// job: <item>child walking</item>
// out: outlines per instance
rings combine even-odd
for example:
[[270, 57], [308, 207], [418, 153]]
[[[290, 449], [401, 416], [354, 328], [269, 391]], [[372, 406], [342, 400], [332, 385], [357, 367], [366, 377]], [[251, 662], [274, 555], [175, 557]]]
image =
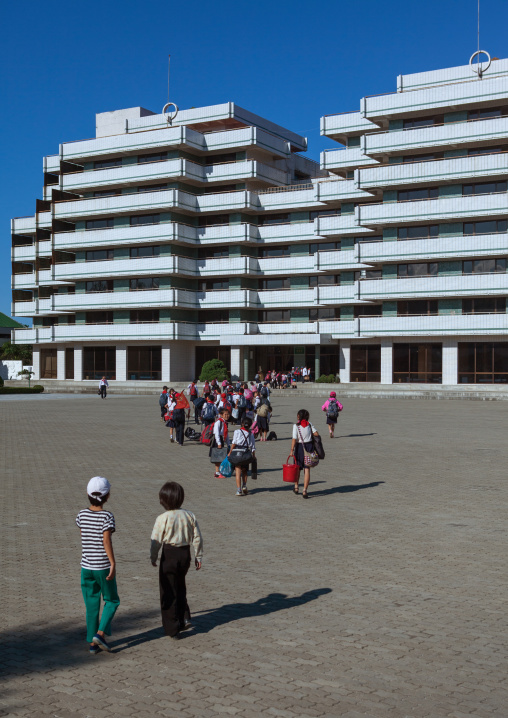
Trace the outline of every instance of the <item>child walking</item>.
[[[82, 548], [81, 569], [81, 585], [86, 611], [87, 640], [90, 644], [89, 648], [90, 654], [97, 654], [101, 650], [112, 651], [104, 636], [111, 635], [111, 622], [120, 603], [116, 582], [116, 565], [112, 543], [112, 534], [115, 530], [115, 520], [112, 513], [103, 508], [109, 498], [111, 487], [109, 482], [105, 477], [95, 476], [88, 482], [87, 493], [90, 507], [79, 512], [76, 518], [76, 524], [80, 528]], [[104, 608], [100, 617], [101, 595], [104, 602]]]
[[162, 547], [159, 568], [159, 579], [162, 622], [165, 634], [173, 639], [178, 639], [180, 632], [192, 627], [190, 612], [187, 601], [185, 577], [189, 569], [191, 560], [190, 546], [192, 542], [195, 552], [195, 566], [198, 571], [202, 566], [203, 542], [199, 526], [193, 513], [181, 508], [184, 500], [184, 488], [176, 482], [166, 482], [159, 492], [159, 501], [166, 511], [156, 518], [151, 537], [150, 559], [153, 566], [157, 566], [157, 557]]

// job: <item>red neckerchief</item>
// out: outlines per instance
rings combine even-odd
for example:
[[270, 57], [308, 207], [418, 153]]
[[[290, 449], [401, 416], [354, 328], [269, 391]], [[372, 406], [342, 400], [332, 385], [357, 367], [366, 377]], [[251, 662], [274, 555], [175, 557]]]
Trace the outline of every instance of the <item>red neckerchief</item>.
[[302, 420], [296, 424], [302, 427], [302, 428], [306, 428], [309, 424], [309, 422], [305, 420]]
[[226, 440], [228, 436], [228, 425], [226, 421], [221, 417], [219, 420], [223, 425], [223, 436], [224, 440]]

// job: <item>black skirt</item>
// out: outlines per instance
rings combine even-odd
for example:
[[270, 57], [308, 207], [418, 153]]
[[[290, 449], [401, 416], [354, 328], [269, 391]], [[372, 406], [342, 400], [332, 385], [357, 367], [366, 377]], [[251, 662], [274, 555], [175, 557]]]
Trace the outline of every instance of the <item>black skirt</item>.
[[307, 452], [312, 453], [314, 450], [313, 442], [297, 443], [296, 445], [295, 452], [295, 456], [296, 462], [300, 468], [305, 468], [304, 461], [304, 447]]
[[327, 416], [326, 421], [327, 425], [334, 425], [337, 423], [337, 419], [335, 416], [335, 418]]
[[268, 429], [268, 422], [266, 417], [264, 417], [257, 415], [257, 425], [260, 431], [267, 431]]

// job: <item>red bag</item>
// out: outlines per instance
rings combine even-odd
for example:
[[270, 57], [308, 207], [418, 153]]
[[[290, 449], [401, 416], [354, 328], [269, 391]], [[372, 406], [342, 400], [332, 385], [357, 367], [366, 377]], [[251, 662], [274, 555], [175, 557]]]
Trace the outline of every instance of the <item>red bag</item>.
[[[287, 460], [287, 463], [283, 464], [283, 481], [286, 482], [295, 483], [298, 478], [300, 469], [296, 462], [295, 456], [290, 455]], [[294, 463], [290, 464], [289, 462], [292, 457]]]
[[213, 435], [213, 432], [214, 424], [208, 424], [203, 430], [201, 434], [200, 441], [201, 443], [209, 446]]

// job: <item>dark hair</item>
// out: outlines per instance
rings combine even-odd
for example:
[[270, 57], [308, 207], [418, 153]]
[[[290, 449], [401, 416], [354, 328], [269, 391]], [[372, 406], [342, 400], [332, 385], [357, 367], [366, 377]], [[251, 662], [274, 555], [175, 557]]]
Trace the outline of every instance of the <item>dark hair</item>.
[[162, 487], [159, 493], [159, 500], [161, 505], [167, 510], [172, 510], [179, 509], [183, 503], [184, 499], [184, 490], [182, 486], [175, 482], [167, 482]]
[[229, 409], [228, 409], [225, 407], [221, 407], [219, 410], [219, 414], [229, 413]]
[[99, 507], [106, 503], [109, 498], [110, 494], [109, 493], [104, 496], [94, 496], [88, 495], [88, 500], [92, 506]]
[[239, 394], [242, 395], [244, 394], [244, 388], [240, 388], [238, 391]]
[[309, 414], [308, 410], [304, 409], [302, 409], [298, 411], [297, 416], [299, 421], [308, 421], [309, 419]]
[[206, 392], [204, 395], [205, 399], [208, 399], [210, 396], [210, 392]]
[[251, 418], [247, 417], [244, 417], [242, 421], [242, 427], [248, 430], [251, 428], [252, 424], [253, 423]]
[[163, 391], [166, 390], [167, 392], [168, 388], [167, 386], [163, 386]]

